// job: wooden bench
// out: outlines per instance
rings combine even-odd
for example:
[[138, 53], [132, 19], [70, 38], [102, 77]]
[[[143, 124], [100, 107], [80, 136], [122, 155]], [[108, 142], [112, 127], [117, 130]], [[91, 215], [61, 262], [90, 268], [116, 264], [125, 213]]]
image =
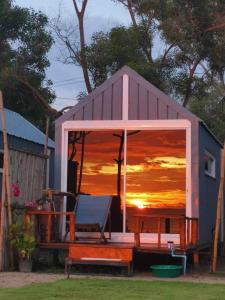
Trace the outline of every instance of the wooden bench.
[[78, 244], [69, 246], [69, 256], [65, 260], [65, 273], [67, 274], [67, 278], [69, 278], [72, 265], [96, 265], [117, 266], [126, 266], [128, 270], [128, 276], [132, 275], [133, 271], [133, 247], [128, 247], [108, 245], [102, 245]]

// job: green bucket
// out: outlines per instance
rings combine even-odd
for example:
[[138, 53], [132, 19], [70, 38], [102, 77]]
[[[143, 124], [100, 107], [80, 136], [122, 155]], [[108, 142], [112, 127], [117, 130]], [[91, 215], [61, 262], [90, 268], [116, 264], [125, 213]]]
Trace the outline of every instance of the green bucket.
[[172, 278], [180, 276], [182, 272], [182, 266], [178, 265], [152, 265], [150, 268], [152, 269], [153, 273], [154, 276], [162, 278]]

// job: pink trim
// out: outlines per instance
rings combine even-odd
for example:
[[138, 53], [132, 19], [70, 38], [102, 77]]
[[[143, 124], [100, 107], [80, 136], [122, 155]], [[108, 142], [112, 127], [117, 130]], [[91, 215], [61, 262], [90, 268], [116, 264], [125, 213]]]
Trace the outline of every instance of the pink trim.
[[124, 120], [128, 120], [128, 107], [129, 91], [129, 78], [127, 74], [126, 74], [124, 75], [123, 76], [123, 94], [122, 98], [123, 104], [123, 110], [122, 119]]
[[[177, 119], [175, 120], [111, 120], [71, 121], [65, 121], [62, 125], [62, 147], [61, 170], [65, 170], [61, 172], [61, 190], [66, 192], [67, 184], [67, 163], [68, 141], [68, 132], [75, 130], [102, 130], [100, 129], [109, 130], [115, 129], [132, 130], [168, 130], [173, 129], [182, 130], [186, 130], [186, 216], [192, 217], [193, 213], [192, 200], [192, 190], [191, 181], [192, 177], [191, 154], [191, 122], [185, 119]], [[64, 201], [64, 211], [66, 208], [66, 201]], [[65, 223], [62, 230], [65, 230]], [[126, 186], [125, 189], [124, 191], [126, 191]]]

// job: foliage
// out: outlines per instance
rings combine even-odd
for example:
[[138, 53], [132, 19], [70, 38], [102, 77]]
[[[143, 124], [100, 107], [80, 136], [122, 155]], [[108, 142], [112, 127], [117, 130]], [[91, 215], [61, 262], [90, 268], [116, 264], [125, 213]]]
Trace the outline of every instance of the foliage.
[[105, 81], [109, 75], [111, 75], [125, 65], [128, 65], [133, 68], [148, 80], [162, 89], [163, 83], [163, 79], [160, 75], [158, 62], [147, 62], [145, 53], [143, 52], [142, 47], [143, 43], [147, 43], [151, 44], [151, 40], [150, 36], [145, 34], [144, 30], [138, 29], [133, 26], [128, 28], [119, 26], [112, 29], [109, 33], [100, 32], [93, 34], [91, 43], [86, 48], [87, 60], [92, 81], [95, 87]]
[[45, 80], [45, 69], [49, 66], [49, 62], [47, 58], [47, 54], [53, 42], [50, 32], [47, 31], [48, 19], [43, 13], [34, 11], [30, 9], [22, 8], [15, 5], [9, 0], [2, 0], [0, 3], [0, 86], [3, 90], [5, 106], [10, 109], [15, 110], [40, 128], [44, 129], [46, 109], [42, 106], [37, 104], [37, 96], [28, 85], [30, 85], [40, 93], [48, 104], [52, 103], [54, 99], [54, 94], [51, 89], [51, 82]]
[[201, 94], [198, 99], [198, 95], [197, 95], [191, 99], [189, 106], [190, 110], [197, 115], [203, 120], [204, 120], [210, 129], [217, 135], [218, 138], [222, 143], [225, 139], [225, 104], [224, 91], [223, 86], [219, 85], [212, 88], [212, 89], [203, 95]]
[[33, 222], [27, 222], [26, 227], [20, 222], [18, 221], [10, 226], [10, 242], [13, 247], [17, 253], [19, 258], [22, 259], [31, 259], [31, 256], [35, 248], [36, 244], [36, 240], [34, 234]]
[[105, 299], [112, 300], [132, 300], [137, 299], [142, 300], [146, 299], [157, 300], [176, 300], [180, 299], [187, 300], [191, 299], [200, 300], [211, 300], [213, 299], [220, 300], [224, 299], [225, 287], [223, 284], [206, 284], [187, 282], [169, 282], [142, 280], [134, 280], [102, 279], [93, 279], [87, 278], [81, 279], [77, 278], [74, 280], [61, 280], [56, 282], [41, 284], [33, 284], [26, 287], [1, 289], [0, 296], [0, 300], [20, 300], [24, 299], [41, 300], [53, 299], [72, 300], [78, 299], [83, 300], [101, 300]]
[[[212, 97], [208, 97], [215, 87], [221, 86], [225, 89], [224, 81], [225, 71], [225, 4], [223, 0], [187, 0], [154, 0], [150, 1], [142, 0], [111, 0], [125, 6], [131, 18], [131, 25], [127, 27], [121, 26], [114, 27], [108, 32], [95, 32], [89, 44], [84, 44], [84, 40], [71, 38], [71, 32], [73, 37], [75, 30], [62, 30], [61, 26], [56, 27], [57, 35], [64, 45], [64, 49], [67, 49], [68, 57], [63, 56], [66, 62], [81, 66], [85, 79], [87, 83], [87, 70], [92, 85], [92, 89], [99, 85], [125, 64], [133, 68], [149, 81], [183, 105], [190, 108], [198, 114], [197, 106], [201, 107], [206, 94], [209, 102]], [[201, 114], [202, 119], [206, 121], [209, 127], [214, 129], [221, 139], [225, 138], [214, 120], [209, 121], [204, 109]], [[82, 22], [79, 14], [77, 14], [79, 34], [84, 33], [83, 18], [85, 8], [82, 13]], [[214, 116], [219, 119], [219, 124], [223, 125], [223, 115], [214, 107]], [[87, 0], [82, 0], [82, 7], [86, 7]], [[86, 83], [87, 90], [89, 92], [90, 88]], [[80, 1], [74, 0], [75, 5]], [[217, 104], [212, 100], [211, 105]]]

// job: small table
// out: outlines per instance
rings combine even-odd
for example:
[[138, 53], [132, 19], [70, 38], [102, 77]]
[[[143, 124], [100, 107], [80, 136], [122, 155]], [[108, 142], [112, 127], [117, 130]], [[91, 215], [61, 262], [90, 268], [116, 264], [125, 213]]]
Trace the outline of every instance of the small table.
[[47, 225], [46, 238], [46, 242], [49, 243], [51, 242], [51, 231], [52, 217], [61, 216], [59, 217], [65, 216], [69, 216], [70, 235], [70, 242], [74, 242], [75, 240], [75, 216], [74, 212], [62, 212], [46, 211], [38, 210], [35, 210], [31, 211], [27, 211], [25, 214], [25, 224], [26, 224], [31, 221], [32, 216], [37, 216], [35, 217], [42, 216], [46, 216], [47, 218]]

